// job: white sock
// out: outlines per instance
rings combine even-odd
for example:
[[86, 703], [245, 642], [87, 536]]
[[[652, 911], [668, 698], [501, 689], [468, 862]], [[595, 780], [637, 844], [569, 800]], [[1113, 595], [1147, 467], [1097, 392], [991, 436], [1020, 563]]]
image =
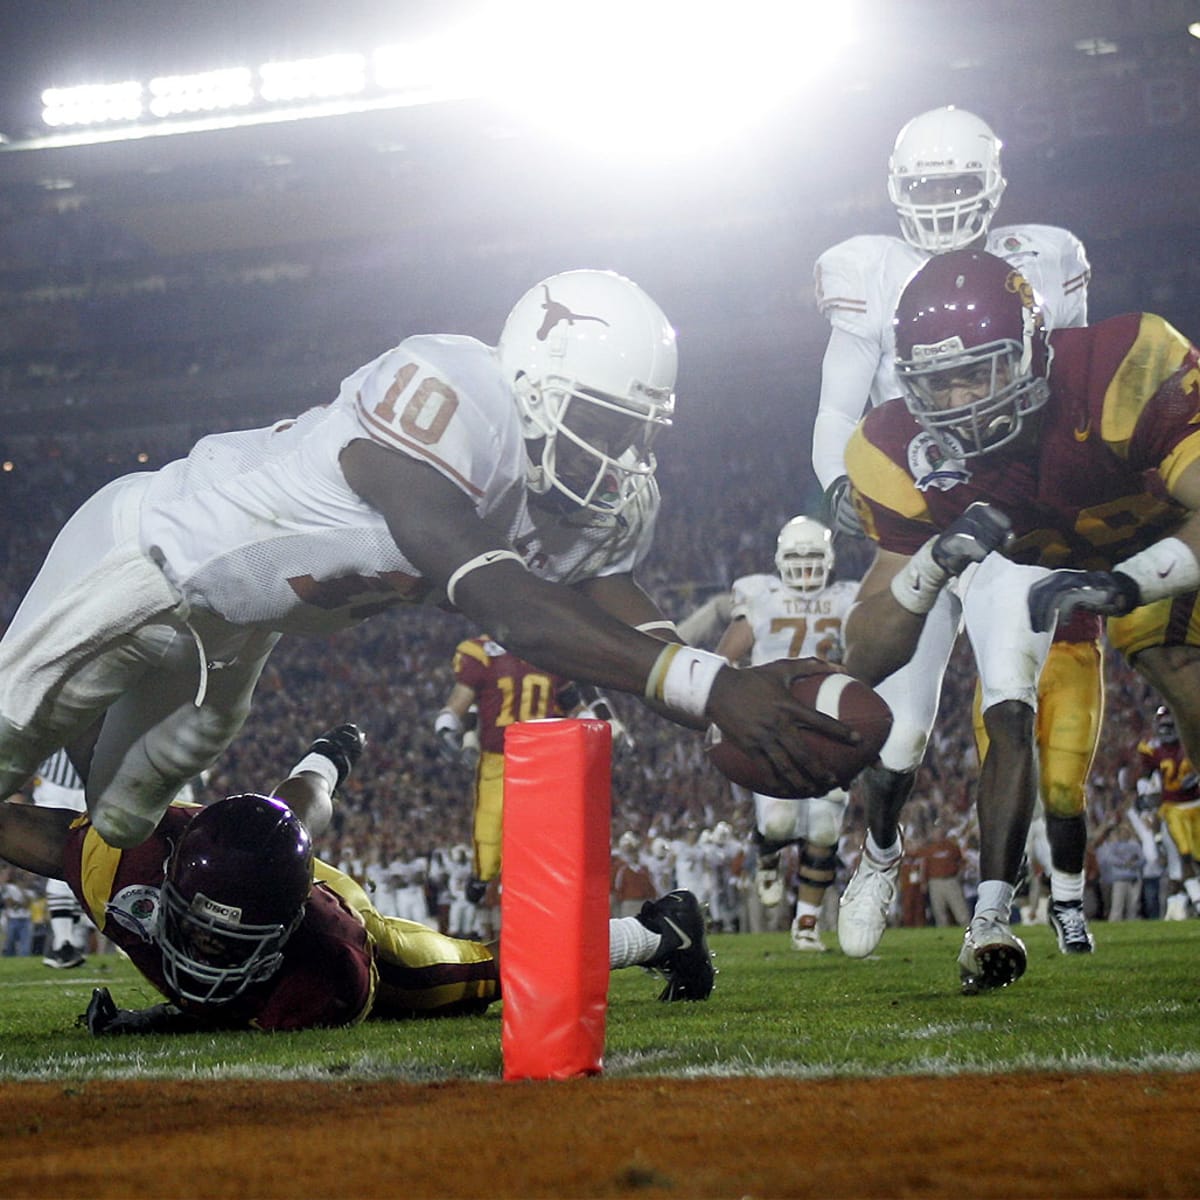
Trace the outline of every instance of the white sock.
[[661, 936], [646, 927], [635, 917], [609, 919], [610, 969], [619, 969], [649, 961], [658, 951], [661, 944]]
[[50, 919], [52, 948], [56, 950], [64, 945], [72, 942], [72, 935], [75, 922], [73, 916], [55, 916]]
[[1188, 896], [1196, 907], [1200, 909], [1200, 878], [1192, 877], [1184, 881], [1184, 888]]
[[1051, 899], [1058, 902], [1081, 902], [1084, 894], [1085, 877], [1083, 872], [1074, 873], [1061, 871], [1053, 867], [1050, 874], [1051, 890]]
[[884, 849], [878, 846], [870, 830], [868, 830], [865, 842], [865, 850], [875, 862], [885, 865], [890, 865], [895, 859], [899, 858], [902, 852], [902, 845], [898, 836], [889, 848]]
[[974, 917], [979, 918], [986, 916], [1006, 924], [1010, 923], [1012, 903], [1015, 889], [1013, 885], [1001, 880], [984, 880], [979, 885]]
[[798, 900], [796, 904], [795, 917], [800, 918], [806, 916], [818, 917], [821, 911], [820, 906], [804, 901]]

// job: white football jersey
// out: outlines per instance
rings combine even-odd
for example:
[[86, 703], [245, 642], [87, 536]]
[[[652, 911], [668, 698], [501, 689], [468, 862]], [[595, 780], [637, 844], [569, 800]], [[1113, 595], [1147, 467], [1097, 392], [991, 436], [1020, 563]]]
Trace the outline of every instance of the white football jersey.
[[855, 602], [859, 588], [858, 581], [835, 581], [816, 593], [804, 594], [788, 587], [775, 575], [757, 574], [736, 579], [732, 589], [732, 617], [747, 619], [754, 637], [750, 663], [755, 666], [783, 658], [829, 657], [832, 650], [838, 658], [843, 644], [842, 630], [847, 614]]
[[470, 497], [479, 515], [504, 532], [535, 575], [562, 583], [633, 570], [650, 550], [659, 498], [654, 482], [617, 517], [527, 504], [526, 453], [515, 403], [491, 348], [470, 337], [428, 335], [409, 338], [346, 378], [334, 403], [268, 428], [213, 435], [200, 440], [186, 458], [166, 465], [149, 482], [141, 512], [140, 543], [191, 606], [213, 612], [230, 621], [298, 633], [329, 633], [395, 604], [439, 599], [397, 548], [382, 516], [349, 488], [339, 466], [339, 453], [352, 440], [367, 438], [432, 466]]
[[[816, 304], [835, 331], [855, 338], [853, 346], [840, 351], [832, 340], [823, 365], [820, 404], [814, 434], [813, 465], [824, 488], [845, 472], [843, 457], [846, 441], [868, 405], [874, 406], [903, 394], [895, 373], [893, 317], [899, 297], [911, 276], [932, 256], [896, 236], [859, 235], [837, 244], [820, 255], [814, 269]], [[984, 249], [1021, 269], [1044, 306], [1048, 328], [1079, 327], [1087, 323], [1087, 288], [1091, 271], [1082, 242], [1069, 231], [1054, 226], [1031, 224], [991, 228]], [[842, 354], [856, 361], [833, 361]]]

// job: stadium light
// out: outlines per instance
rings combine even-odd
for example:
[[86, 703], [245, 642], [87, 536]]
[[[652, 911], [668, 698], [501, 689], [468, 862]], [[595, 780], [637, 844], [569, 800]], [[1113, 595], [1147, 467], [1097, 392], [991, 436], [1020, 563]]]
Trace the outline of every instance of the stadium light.
[[259, 69], [261, 98], [269, 102], [289, 102], [356, 95], [364, 91], [367, 83], [365, 57], [360, 54], [337, 54], [322, 57], [286, 62], [271, 62], [263, 64]]
[[187, 75], [164, 76], [152, 79], [147, 87], [152, 97], [148, 108], [155, 117], [169, 117], [187, 113], [208, 112], [248, 105], [254, 101], [253, 74], [248, 68], [232, 68]]
[[475, 10], [470, 20], [428, 37], [382, 46], [371, 53], [344, 53], [188, 74], [161, 75], [148, 81], [47, 89], [43, 94], [45, 124], [62, 132], [0, 146], [0, 151], [40, 149], [326, 117], [481, 97], [551, 137], [612, 161], [649, 155], [661, 160], [720, 144], [801, 90], [817, 91], [837, 64], [856, 27], [853, 0], [824, 4], [811, 0], [744, 0], [734, 7], [723, 0], [610, 0], [603, 6], [555, 0], [492, 0]]
[[49, 88], [42, 92], [43, 120], [50, 126], [102, 124], [113, 121], [137, 120], [143, 113], [143, 85], [137, 81], [125, 81], [117, 84], [85, 85], [71, 88]]

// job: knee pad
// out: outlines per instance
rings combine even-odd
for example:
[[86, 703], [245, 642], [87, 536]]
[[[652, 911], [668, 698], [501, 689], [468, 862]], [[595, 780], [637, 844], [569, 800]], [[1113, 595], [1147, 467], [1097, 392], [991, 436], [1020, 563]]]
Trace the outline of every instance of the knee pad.
[[804, 802], [807, 812], [803, 835], [808, 843], [823, 847], [836, 847], [841, 831], [842, 822], [848, 803], [848, 794], [839, 788], [823, 797], [817, 797]]
[[787, 843], [802, 835], [800, 820], [803, 801], [763, 796], [758, 799], [759, 815], [759, 830], [768, 842]]
[[880, 752], [880, 763], [891, 772], [902, 773], [915, 770], [920, 764], [924, 755], [928, 739], [928, 729], [910, 722], [894, 712], [894, 721], [889, 735]]

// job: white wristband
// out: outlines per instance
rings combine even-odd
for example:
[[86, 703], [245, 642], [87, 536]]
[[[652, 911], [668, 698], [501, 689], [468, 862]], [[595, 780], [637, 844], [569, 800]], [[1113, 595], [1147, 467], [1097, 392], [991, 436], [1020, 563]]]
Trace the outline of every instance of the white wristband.
[[310, 772], [318, 775], [327, 782], [331, 791], [337, 788], [338, 782], [338, 769], [331, 759], [322, 754], [316, 753], [309, 753], [292, 768], [288, 778], [292, 778], [304, 772]]
[[634, 627], [642, 633], [660, 634], [659, 633], [672, 637], [679, 637], [679, 632], [674, 622], [667, 619], [648, 621]]
[[443, 708], [437, 715], [434, 726], [435, 733], [439, 735], [445, 731], [449, 731], [455, 734], [461, 734], [463, 730], [463, 722], [457, 714], [448, 708]]
[[1192, 550], [1180, 538], [1170, 537], [1153, 544], [1142, 551], [1115, 565], [1113, 569], [1133, 579], [1138, 586], [1142, 602], [1148, 604], [1161, 599], [1200, 589], [1200, 566]]
[[717, 675], [728, 663], [725, 657], [672, 642], [663, 648], [647, 678], [644, 694], [647, 700], [686, 716], [699, 719], [704, 717], [708, 699]]
[[932, 609], [948, 577], [946, 572], [932, 558], [932, 547], [936, 537], [923, 544], [906, 565], [892, 580], [890, 590], [897, 603], [913, 615], [925, 615]]

